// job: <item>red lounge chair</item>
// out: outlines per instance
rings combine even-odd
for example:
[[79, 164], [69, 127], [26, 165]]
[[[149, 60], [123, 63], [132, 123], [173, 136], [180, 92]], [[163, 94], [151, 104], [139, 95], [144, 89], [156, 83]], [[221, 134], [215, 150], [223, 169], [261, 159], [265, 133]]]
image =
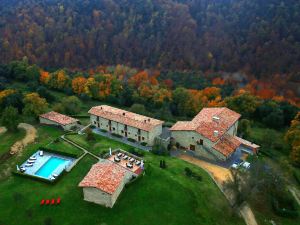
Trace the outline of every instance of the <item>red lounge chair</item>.
[[56, 201], [56, 204], [60, 204], [61, 200], [59, 197], [58, 197]]
[[44, 205], [45, 201], [43, 198], [40, 203], [40, 205]]
[[51, 205], [55, 204], [55, 199], [52, 199], [51, 201]]
[[50, 202], [51, 201], [47, 199], [46, 201], [46, 205], [49, 205]]

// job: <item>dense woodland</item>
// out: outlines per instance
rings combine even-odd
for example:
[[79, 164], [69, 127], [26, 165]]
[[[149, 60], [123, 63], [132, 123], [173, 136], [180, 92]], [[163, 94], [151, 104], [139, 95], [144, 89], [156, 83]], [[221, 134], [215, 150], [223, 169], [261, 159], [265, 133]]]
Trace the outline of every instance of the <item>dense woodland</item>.
[[114, 65], [119, 63], [141, 68], [178, 69], [193, 69], [235, 72], [241, 70], [254, 74], [257, 78], [271, 76], [278, 73], [285, 74], [292, 82], [299, 81], [300, 35], [300, 4], [298, 0], [270, 0], [266, 1], [256, 0], [101, 0], [47, 0], [43, 1], [31, 0], [1, 0], [0, 5], [0, 47], [1, 51], [0, 60], [6, 62], [27, 56], [30, 62], [39, 64], [44, 67], [75, 67], [86, 68], [99, 65]]

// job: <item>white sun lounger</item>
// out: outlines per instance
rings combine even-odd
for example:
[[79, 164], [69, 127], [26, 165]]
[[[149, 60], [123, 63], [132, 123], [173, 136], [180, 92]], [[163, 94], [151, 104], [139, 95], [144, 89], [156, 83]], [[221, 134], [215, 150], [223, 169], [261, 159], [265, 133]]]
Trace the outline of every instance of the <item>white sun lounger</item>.
[[41, 149], [39, 152], [40, 157], [41, 156], [43, 156], [43, 151]]
[[27, 162], [31, 164], [32, 164], [36, 161], [34, 160], [32, 160], [30, 158]]
[[30, 167], [34, 165], [31, 163], [27, 163], [26, 162], [25, 167]]
[[32, 156], [28, 159], [32, 160], [36, 160], [37, 159], [36, 156]]

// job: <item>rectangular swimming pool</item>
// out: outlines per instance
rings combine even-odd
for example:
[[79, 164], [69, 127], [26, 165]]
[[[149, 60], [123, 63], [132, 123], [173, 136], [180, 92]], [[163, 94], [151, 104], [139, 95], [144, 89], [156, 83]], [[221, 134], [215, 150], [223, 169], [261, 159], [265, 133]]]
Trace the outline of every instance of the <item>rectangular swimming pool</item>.
[[44, 178], [49, 179], [52, 174], [60, 168], [58, 175], [61, 173], [64, 168], [68, 165], [70, 161], [65, 159], [53, 156], [51, 156], [48, 160], [35, 174], [35, 175], [40, 176]]

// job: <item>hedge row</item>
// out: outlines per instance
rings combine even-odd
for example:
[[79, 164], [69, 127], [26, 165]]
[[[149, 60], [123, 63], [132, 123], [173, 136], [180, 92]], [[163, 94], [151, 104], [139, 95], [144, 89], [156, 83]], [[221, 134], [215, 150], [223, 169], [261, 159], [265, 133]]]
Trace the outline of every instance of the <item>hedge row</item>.
[[130, 142], [134, 142], [132, 143], [136, 142], [136, 140], [131, 138], [127, 138], [127, 140]]
[[51, 149], [43, 147], [39, 147], [39, 149], [44, 151], [56, 154], [58, 154], [73, 158], [79, 158], [80, 154], [76, 154], [72, 153], [63, 152], [56, 150]]

